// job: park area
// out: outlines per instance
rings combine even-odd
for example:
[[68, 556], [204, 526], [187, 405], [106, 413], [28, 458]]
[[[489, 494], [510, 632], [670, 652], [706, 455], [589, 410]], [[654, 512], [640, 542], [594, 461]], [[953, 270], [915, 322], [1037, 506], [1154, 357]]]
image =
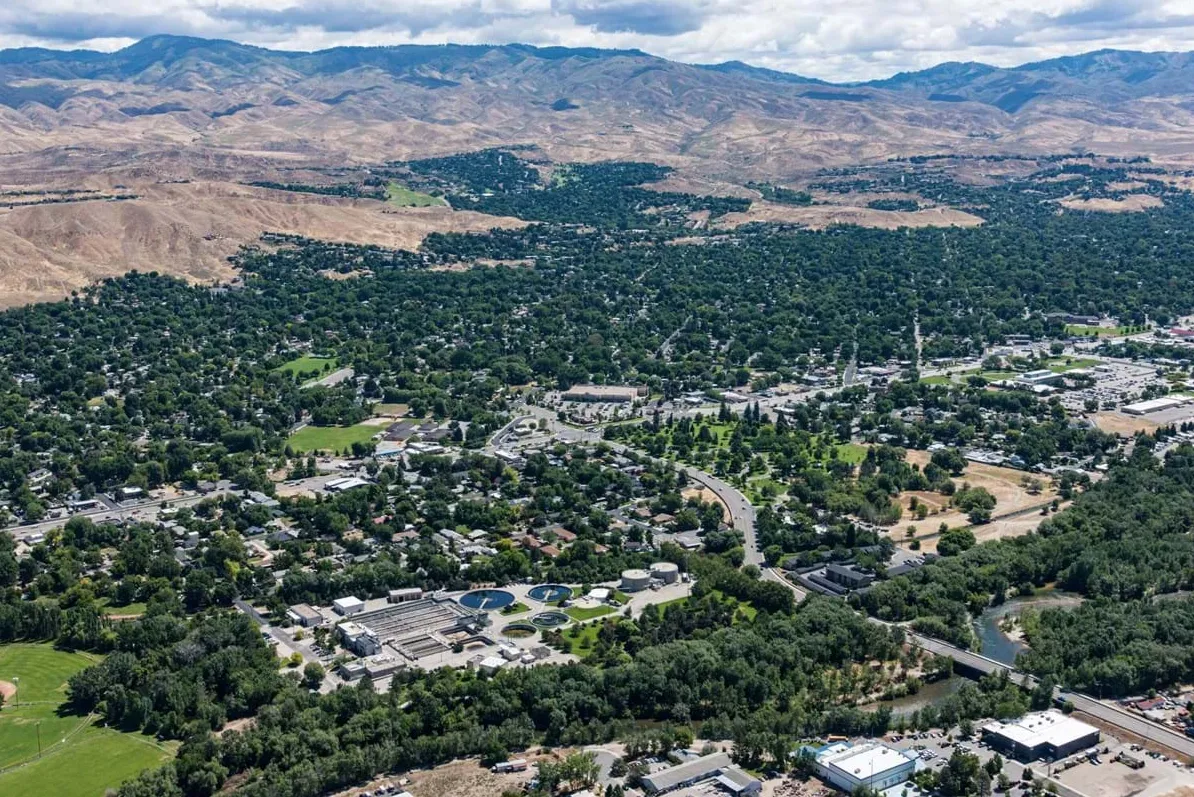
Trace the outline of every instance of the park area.
[[333, 357], [320, 357], [309, 355], [303, 355], [285, 363], [273, 370], [289, 374], [301, 380], [306, 379], [313, 379], [335, 370], [337, 366], [337, 360]]
[[59, 651], [46, 644], [0, 644], [0, 690], [5, 696], [4, 708], [0, 709], [0, 793], [8, 797], [52, 795], [64, 797], [98, 797], [144, 769], [157, 766], [173, 755], [173, 746], [160, 744], [154, 738], [96, 726], [94, 717], [74, 715], [62, 710], [66, 695], [67, 678], [99, 660], [95, 655]]

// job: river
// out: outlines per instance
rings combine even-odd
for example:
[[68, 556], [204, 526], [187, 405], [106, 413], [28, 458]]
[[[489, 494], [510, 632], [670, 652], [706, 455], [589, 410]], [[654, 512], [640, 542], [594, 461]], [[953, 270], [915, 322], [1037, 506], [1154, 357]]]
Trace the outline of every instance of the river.
[[955, 675], [950, 677], [924, 684], [916, 694], [902, 697], [887, 701], [879, 701], [861, 706], [863, 711], [875, 711], [882, 707], [890, 708], [894, 717], [907, 716], [921, 709], [957, 692], [965, 681], [963, 677]]
[[1012, 639], [1000, 629], [1000, 622], [1010, 615], [1017, 615], [1027, 608], [1041, 609], [1048, 608], [1071, 608], [1080, 604], [1082, 600], [1081, 596], [1060, 591], [1047, 590], [1035, 595], [1008, 599], [1004, 603], [985, 610], [975, 623], [975, 630], [980, 642], [980, 651], [982, 655], [1005, 664], [1014, 666], [1016, 658], [1026, 647], [1022, 642]]

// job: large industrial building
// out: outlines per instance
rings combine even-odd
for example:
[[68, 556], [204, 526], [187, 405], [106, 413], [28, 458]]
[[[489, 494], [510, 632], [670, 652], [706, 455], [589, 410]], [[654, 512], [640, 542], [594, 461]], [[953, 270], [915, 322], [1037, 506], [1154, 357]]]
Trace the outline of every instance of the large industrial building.
[[647, 395], [647, 388], [643, 386], [627, 386], [593, 385], [576, 385], [562, 395], [563, 401], [580, 402], [609, 403], [628, 403], [634, 401], [638, 398]]
[[337, 627], [344, 645], [362, 656], [371, 656], [381, 652], [384, 645], [412, 662], [448, 651], [455, 642], [464, 642], [473, 638], [488, 621], [484, 613], [467, 610], [454, 601], [431, 598], [393, 602], [371, 611], [354, 612], [352, 622], [343, 622]]
[[1057, 711], [1032, 713], [1009, 723], [993, 722], [981, 728], [984, 741], [1023, 763], [1040, 759], [1055, 761], [1098, 744], [1100, 740], [1100, 733], [1098, 729]]
[[908, 780], [916, 769], [916, 759], [910, 754], [877, 742], [870, 742], [857, 745], [840, 742], [825, 747], [815, 754], [816, 770], [821, 778], [838, 789], [850, 793], [861, 787], [882, 791]]
[[686, 797], [690, 794], [710, 795], [719, 793], [745, 797], [761, 794], [762, 782], [732, 764], [729, 756], [724, 753], [715, 753], [690, 760], [642, 777], [642, 785], [648, 794], [672, 794], [678, 797]]

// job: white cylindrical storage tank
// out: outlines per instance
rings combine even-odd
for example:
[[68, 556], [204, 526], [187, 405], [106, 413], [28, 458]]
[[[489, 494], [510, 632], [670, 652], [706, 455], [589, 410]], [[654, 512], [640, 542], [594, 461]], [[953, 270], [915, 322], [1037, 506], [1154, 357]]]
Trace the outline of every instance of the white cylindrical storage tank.
[[626, 592], [635, 592], [644, 590], [649, 588], [651, 580], [651, 575], [648, 571], [640, 569], [627, 569], [621, 575], [621, 589]]
[[679, 569], [677, 565], [671, 562], [658, 562], [650, 565], [650, 572], [652, 576], [665, 584], [671, 584], [676, 583], [679, 579]]

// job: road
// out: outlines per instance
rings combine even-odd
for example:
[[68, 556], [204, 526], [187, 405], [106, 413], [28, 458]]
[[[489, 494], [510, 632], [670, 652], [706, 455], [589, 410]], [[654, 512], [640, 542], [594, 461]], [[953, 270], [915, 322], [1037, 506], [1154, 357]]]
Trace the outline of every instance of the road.
[[[807, 593], [767, 566], [757, 543], [755, 528], [756, 511], [746, 496], [730, 484], [697, 468], [687, 466], [682, 469], [689, 478], [713, 491], [728, 508], [734, 528], [742, 532], [744, 539], [744, 563], [760, 567], [764, 578], [782, 584], [792, 590], [798, 603], [807, 598]], [[1076, 708], [1109, 725], [1165, 746], [1194, 760], [1194, 740], [1090, 696], [1067, 691], [1066, 696]], [[941, 641], [913, 633], [905, 628], [906, 639], [911, 644], [933, 654], [948, 656], [956, 662], [974, 671], [987, 672], [1005, 671], [1025, 687], [1034, 688], [1036, 679], [1009, 666], [976, 653], [958, 648]], [[524, 408], [532, 416], [547, 419], [549, 429], [562, 438], [574, 442], [598, 442], [601, 438], [599, 432], [578, 429], [561, 424], [552, 412], [543, 408], [529, 406]], [[491, 445], [498, 446], [503, 435], [514, 426], [513, 421], [492, 439]], [[627, 446], [606, 441], [614, 450], [623, 451], [630, 450]], [[891, 624], [869, 617], [868, 621], [887, 626]]]
[[[1113, 705], [1081, 693], [1057, 689], [1054, 697], [1064, 695], [1077, 709], [1110, 725], [1167, 747], [1189, 758], [1194, 759], [1194, 740]], [[948, 656], [956, 662], [972, 670], [990, 673], [1004, 671], [1026, 688], [1034, 688], [1038, 682], [1033, 676], [1020, 672], [1005, 664], [969, 651], [963, 650], [938, 640], [910, 632], [905, 629], [908, 641], [912, 644], [934, 654]], [[888, 624], [869, 618], [875, 623]]]

